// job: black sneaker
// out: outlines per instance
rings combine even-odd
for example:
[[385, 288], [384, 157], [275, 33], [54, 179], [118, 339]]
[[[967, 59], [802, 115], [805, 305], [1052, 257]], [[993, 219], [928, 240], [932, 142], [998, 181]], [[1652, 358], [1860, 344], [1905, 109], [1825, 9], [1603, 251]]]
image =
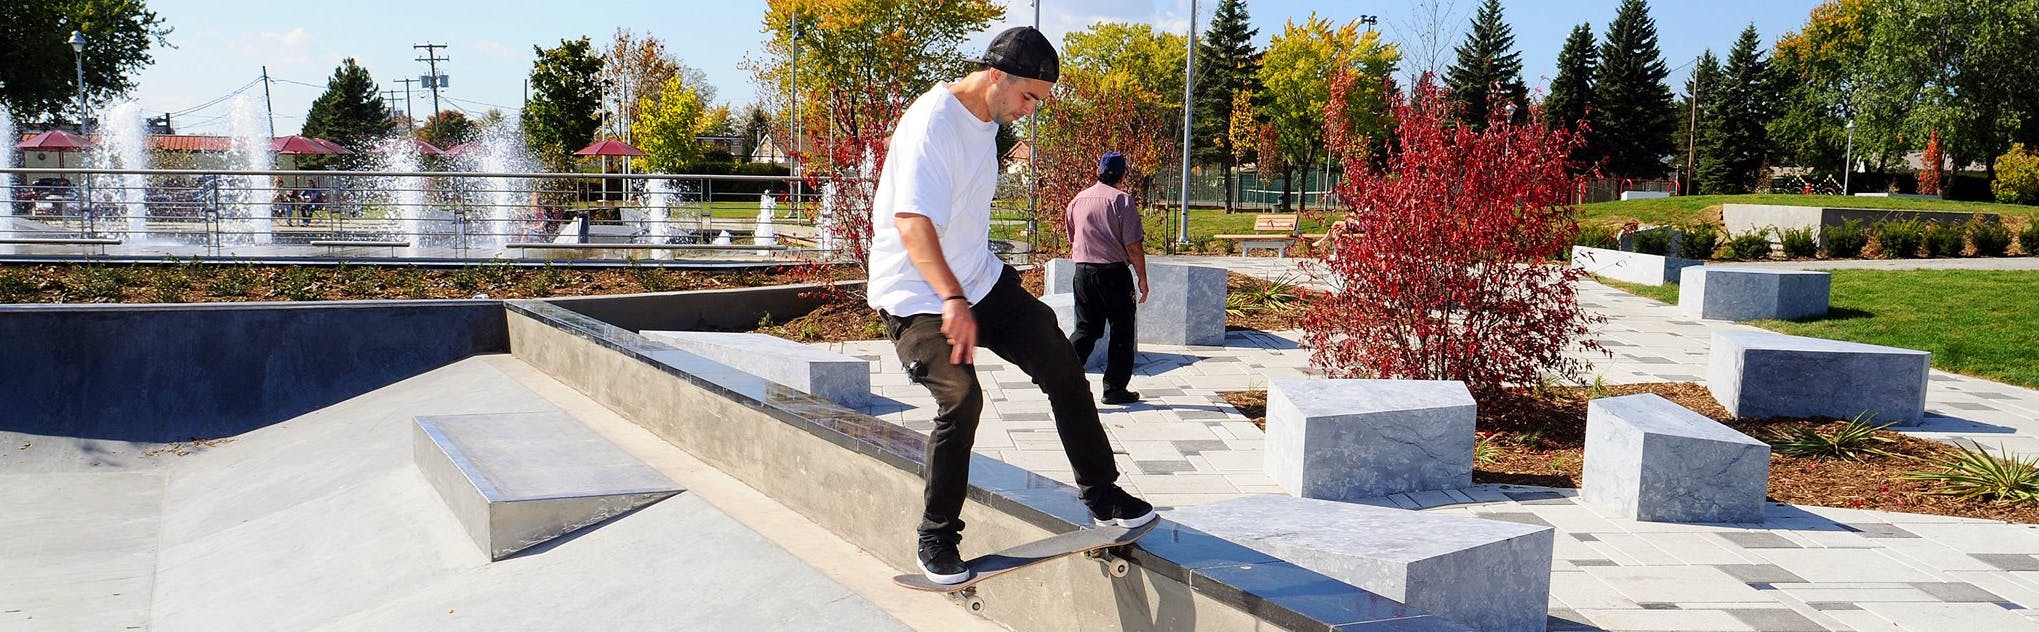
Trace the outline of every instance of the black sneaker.
[[1128, 404], [1141, 401], [1139, 392], [1121, 389], [1115, 390], [1106, 390], [1103, 394], [1101, 400], [1104, 404], [1117, 405]]
[[963, 562], [958, 551], [957, 544], [959, 536], [943, 534], [924, 534], [919, 538], [917, 559], [924, 575], [931, 582], [947, 585], [965, 582], [971, 578], [972, 572]]
[[1157, 517], [1151, 504], [1131, 495], [1116, 485], [1111, 485], [1100, 490], [1089, 506], [1095, 523], [1099, 526], [1117, 526], [1129, 528], [1143, 526]]

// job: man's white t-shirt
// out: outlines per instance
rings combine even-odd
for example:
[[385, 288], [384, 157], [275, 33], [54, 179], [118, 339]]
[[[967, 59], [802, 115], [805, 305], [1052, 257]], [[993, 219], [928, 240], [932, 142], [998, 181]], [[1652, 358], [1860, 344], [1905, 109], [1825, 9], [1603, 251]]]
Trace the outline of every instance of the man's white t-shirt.
[[869, 259], [868, 304], [895, 316], [941, 313], [943, 300], [911, 263], [893, 219], [898, 212], [928, 217], [938, 230], [943, 257], [973, 304], [986, 297], [998, 280], [1004, 265], [989, 249], [990, 205], [996, 190], [996, 122], [977, 119], [950, 91], [948, 83], [941, 83], [915, 99], [902, 116], [891, 139], [873, 201], [873, 236]]

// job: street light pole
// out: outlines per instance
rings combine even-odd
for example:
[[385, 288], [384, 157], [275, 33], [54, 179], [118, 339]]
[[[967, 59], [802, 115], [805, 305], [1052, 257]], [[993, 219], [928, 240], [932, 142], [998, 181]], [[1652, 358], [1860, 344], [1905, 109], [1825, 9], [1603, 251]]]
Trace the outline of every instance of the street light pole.
[[[1029, 115], [1028, 120], [1028, 201], [1027, 233], [1029, 242], [1039, 243], [1038, 202], [1038, 138], [1037, 131], [1038, 115]], [[1034, 28], [1038, 30], [1040, 23], [1040, 0], [1031, 0], [1034, 11]]]
[[[82, 55], [86, 42], [81, 32], [74, 30], [68, 41], [74, 53], [77, 83], [77, 103], [79, 110], [79, 130], [82, 135], [90, 134], [86, 124], [89, 117], [86, 102], [86, 93], [82, 67]], [[95, 232], [90, 203], [89, 177], [81, 176], [77, 184], [79, 209], [86, 223], [87, 236]]]
[[1850, 195], [1850, 178], [1853, 169], [1852, 154], [1852, 144], [1853, 132], [1856, 126], [1855, 121], [1851, 119], [1846, 125], [1847, 133], [1847, 148], [1844, 157], [1844, 173], [1843, 188], [1841, 192], [1843, 196]]
[[1196, 34], [1196, 23], [1197, 19], [1196, 0], [1191, 0], [1185, 64], [1182, 135], [1182, 153], [1179, 219], [1177, 244], [1185, 246], [1190, 243], [1187, 231], [1188, 209], [1190, 194], [1190, 162], [1191, 152], [1193, 99], [1195, 78]]
[[800, 196], [803, 175], [800, 157], [797, 153], [803, 145], [801, 134], [801, 124], [799, 114], [798, 66], [799, 50], [803, 33], [799, 13], [794, 13], [792, 27], [791, 82], [790, 91], [792, 119], [790, 125], [792, 132], [789, 142], [792, 146], [785, 150], [791, 161], [791, 174], [795, 177], [790, 191], [791, 205], [790, 214], [797, 216], [799, 212]]

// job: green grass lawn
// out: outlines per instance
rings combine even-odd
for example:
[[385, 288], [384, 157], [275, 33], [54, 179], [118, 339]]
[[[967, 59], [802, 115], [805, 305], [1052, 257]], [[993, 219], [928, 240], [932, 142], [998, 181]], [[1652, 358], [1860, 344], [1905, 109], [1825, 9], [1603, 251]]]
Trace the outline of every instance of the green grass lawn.
[[1618, 226], [1631, 219], [1646, 224], [1680, 224], [1698, 220], [1708, 208], [1727, 203], [1941, 211], [1992, 213], [2010, 216], [2039, 217], [2039, 207], [1990, 203], [1919, 199], [1806, 195], [1758, 194], [1750, 195], [1677, 196], [1664, 198], [1584, 204], [1578, 206], [1583, 224]]
[[[1832, 270], [1830, 312], [1826, 318], [1801, 322], [1767, 320], [1748, 323], [1784, 333], [1930, 351], [1934, 368], [2039, 389], [2039, 312], [2039, 271], [1921, 270], [1906, 271]], [[1646, 286], [1603, 280], [1606, 284], [1675, 305], [1678, 285]]]

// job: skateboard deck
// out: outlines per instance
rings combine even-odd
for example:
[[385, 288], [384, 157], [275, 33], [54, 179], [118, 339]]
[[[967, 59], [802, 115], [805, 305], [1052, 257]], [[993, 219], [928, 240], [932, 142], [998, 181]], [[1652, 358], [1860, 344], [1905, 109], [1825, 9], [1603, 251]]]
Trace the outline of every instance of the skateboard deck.
[[[964, 562], [974, 573], [969, 580], [954, 584], [936, 584], [919, 573], [894, 576], [895, 583], [906, 588], [931, 592], [956, 593], [973, 589], [977, 584], [998, 576], [1070, 555], [1084, 554], [1133, 543], [1153, 530], [1161, 521], [1157, 518], [1142, 526], [1131, 528], [1112, 526], [1079, 529], [970, 559]], [[1106, 559], [1113, 564], [1113, 576], [1124, 576], [1123, 560]]]

